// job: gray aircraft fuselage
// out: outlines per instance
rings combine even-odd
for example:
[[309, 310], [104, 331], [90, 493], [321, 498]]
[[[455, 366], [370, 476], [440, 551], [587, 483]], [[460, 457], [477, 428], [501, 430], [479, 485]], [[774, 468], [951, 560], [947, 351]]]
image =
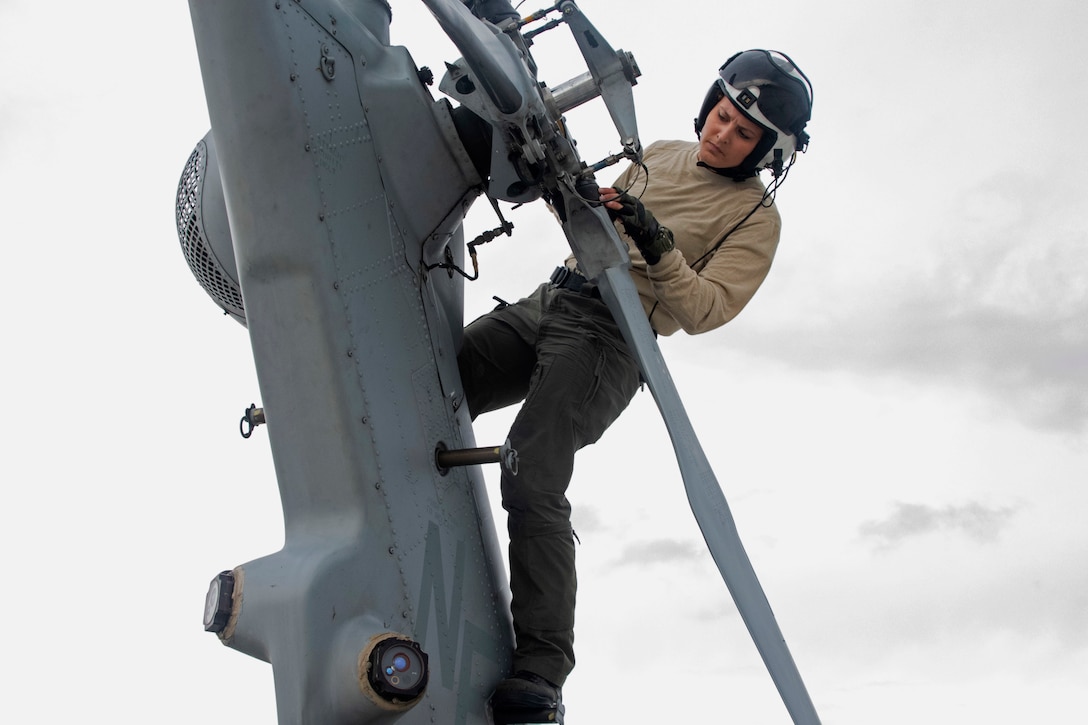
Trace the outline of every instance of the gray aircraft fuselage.
[[[389, 45], [390, 8], [384, 0], [189, 0], [212, 130], [192, 154], [178, 191], [178, 229], [191, 268], [219, 305], [248, 328], [263, 405], [248, 425], [266, 423], [284, 512], [285, 544], [281, 550], [218, 575], [210, 588], [204, 625], [230, 647], [272, 664], [280, 725], [371, 723], [484, 723], [488, 693], [509, 672], [513, 642], [508, 585], [479, 467], [451, 463], [479, 460], [456, 362], [463, 321], [464, 215], [478, 195], [521, 204], [544, 197], [554, 208], [582, 271], [595, 280], [640, 366], [671, 436], [693, 512], [716, 562], [795, 723], [820, 722], [739, 538], [720, 488], [676, 392], [631, 281], [626, 247], [595, 198], [594, 171], [579, 159], [561, 112], [598, 95], [605, 101], [625, 150], [611, 160], [641, 158], [631, 88], [638, 71], [629, 54], [613, 51], [572, 1], [562, 0], [551, 8], [571, 30], [590, 72], [551, 90], [539, 81], [516, 15], [505, 0], [423, 0], [464, 57], [448, 64], [440, 89], [491, 128], [481, 144], [468, 143], [449, 100], [435, 100], [406, 48]], [[494, 458], [512, 468], [517, 454], [496, 447]]]

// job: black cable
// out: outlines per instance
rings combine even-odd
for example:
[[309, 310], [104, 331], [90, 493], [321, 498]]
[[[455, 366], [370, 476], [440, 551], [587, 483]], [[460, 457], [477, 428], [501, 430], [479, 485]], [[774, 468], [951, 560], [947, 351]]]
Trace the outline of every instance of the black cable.
[[[642, 195], [645, 193], [648, 187], [649, 175], [650, 173], [648, 168], [644, 162], [640, 159], [635, 164], [645, 172], [645, 180], [643, 184], [643, 188], [636, 197], [641, 200]], [[622, 193], [628, 193], [636, 184], [640, 174], [636, 171], [635, 175], [628, 187], [622, 190]]]
[[[795, 160], [795, 155], [781, 175], [775, 178], [765, 192], [758, 203], [735, 225], [724, 234], [713, 247], [698, 258], [689, 265], [697, 274], [705, 268], [706, 264], [696, 271], [695, 266], [704, 260], [708, 260], [722, 246], [729, 236], [742, 226], [758, 209], [764, 206], [768, 208], [773, 205], [778, 189], [785, 180]], [[652, 329], [652, 317], [660, 302], [656, 300], [648, 316]]]

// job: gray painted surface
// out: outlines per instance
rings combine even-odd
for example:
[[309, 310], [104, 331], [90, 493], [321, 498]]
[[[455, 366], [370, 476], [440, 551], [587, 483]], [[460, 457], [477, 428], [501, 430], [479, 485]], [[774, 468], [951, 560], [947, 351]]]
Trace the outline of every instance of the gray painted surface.
[[[453, 129], [447, 104], [430, 97], [406, 49], [388, 46], [389, 9], [384, 0], [190, 0], [225, 208], [284, 511], [286, 543], [281, 551], [238, 567], [223, 643], [273, 665], [280, 723], [483, 722], [486, 696], [509, 667], [512, 638], [505, 575], [479, 469], [437, 470], [434, 451], [475, 446], [455, 362], [462, 324], [461, 276], [431, 266], [449, 256], [463, 267], [462, 215], [484, 188]], [[474, 17], [459, 0], [424, 0], [464, 56], [451, 64], [439, 88], [493, 124], [494, 133], [488, 196], [516, 202], [544, 197], [556, 208], [582, 269], [598, 282], [638, 358], [671, 433], [688, 494], [703, 534], [795, 722], [819, 722], [739, 539], [725, 500], [688, 420], [630, 283], [626, 250], [603, 210], [580, 195], [592, 195], [593, 181], [528, 66], [516, 28], [507, 33]], [[594, 84], [606, 102], [628, 155], [640, 153], [632, 96], [633, 58], [610, 47], [572, 2], [558, 8], [578, 39]], [[367, 684], [365, 658], [383, 640], [417, 642], [429, 656], [430, 682], [418, 698], [389, 699]], [[577, 103], [587, 101], [586, 79], [579, 78]]]
[[[432, 459], [439, 442], [456, 449], [474, 445], [468, 413], [461, 408], [454, 342], [461, 328], [459, 282], [446, 274], [422, 275], [423, 241], [459, 240], [459, 224], [475, 183], [451, 152], [437, 115], [446, 112], [421, 85], [406, 50], [387, 46], [387, 16], [380, 3], [192, 2], [191, 9], [246, 313], [284, 512], [286, 541], [282, 551], [240, 566], [235, 620], [223, 640], [232, 647], [273, 664], [280, 723], [339, 723], [382, 720], [392, 712], [360, 689], [358, 658], [372, 637], [387, 632], [413, 637], [430, 653], [431, 680], [423, 699], [400, 717], [402, 722], [430, 722], [432, 715], [456, 713], [455, 722], [479, 722], [490, 687], [507, 671], [512, 639], [501, 558], [479, 470], [461, 467], [441, 476]], [[416, 188], [423, 177], [429, 180], [426, 194]]]

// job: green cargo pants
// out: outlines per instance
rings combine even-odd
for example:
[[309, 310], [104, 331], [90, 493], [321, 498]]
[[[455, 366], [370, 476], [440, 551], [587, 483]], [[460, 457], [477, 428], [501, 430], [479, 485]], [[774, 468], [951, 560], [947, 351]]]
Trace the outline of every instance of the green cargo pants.
[[513, 671], [529, 670], [561, 686], [574, 666], [574, 616], [576, 592], [575, 550], [566, 491], [572, 476], [575, 452], [596, 441], [628, 405], [639, 385], [639, 370], [608, 309], [590, 286], [578, 293], [544, 284], [527, 298], [483, 316], [467, 326], [458, 361], [472, 417], [525, 400], [508, 436], [519, 457], [518, 476], [501, 475], [502, 504], [508, 514], [510, 581], [516, 645]]

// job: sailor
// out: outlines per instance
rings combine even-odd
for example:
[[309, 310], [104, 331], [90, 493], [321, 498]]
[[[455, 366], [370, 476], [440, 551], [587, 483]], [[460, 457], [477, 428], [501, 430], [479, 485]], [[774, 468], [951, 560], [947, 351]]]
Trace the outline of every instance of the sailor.
[[[458, 361], [472, 418], [524, 400], [508, 436], [519, 455], [519, 475], [501, 476], [502, 503], [508, 514], [510, 583], [516, 644], [511, 675], [499, 684], [490, 699], [496, 721], [561, 707], [561, 689], [575, 664], [574, 643], [576, 581], [574, 536], [566, 492], [572, 477], [575, 452], [597, 440], [626, 407], [640, 384], [639, 369], [594, 283], [580, 274], [573, 256], [529, 296], [486, 314], [467, 326]], [[773, 196], [797, 155], [807, 147], [813, 87], [797, 66], [785, 53], [758, 49], [736, 53], [723, 64], [695, 119], [696, 141], [658, 141], [646, 148], [642, 164], [629, 166], [610, 187], [600, 189], [600, 198], [630, 249], [631, 274], [652, 328], [660, 335], [705, 333], [726, 324], [747, 305], [768, 273], [779, 241], [780, 219]], [[768, 190], [758, 176], [769, 168], [773, 178]]]

